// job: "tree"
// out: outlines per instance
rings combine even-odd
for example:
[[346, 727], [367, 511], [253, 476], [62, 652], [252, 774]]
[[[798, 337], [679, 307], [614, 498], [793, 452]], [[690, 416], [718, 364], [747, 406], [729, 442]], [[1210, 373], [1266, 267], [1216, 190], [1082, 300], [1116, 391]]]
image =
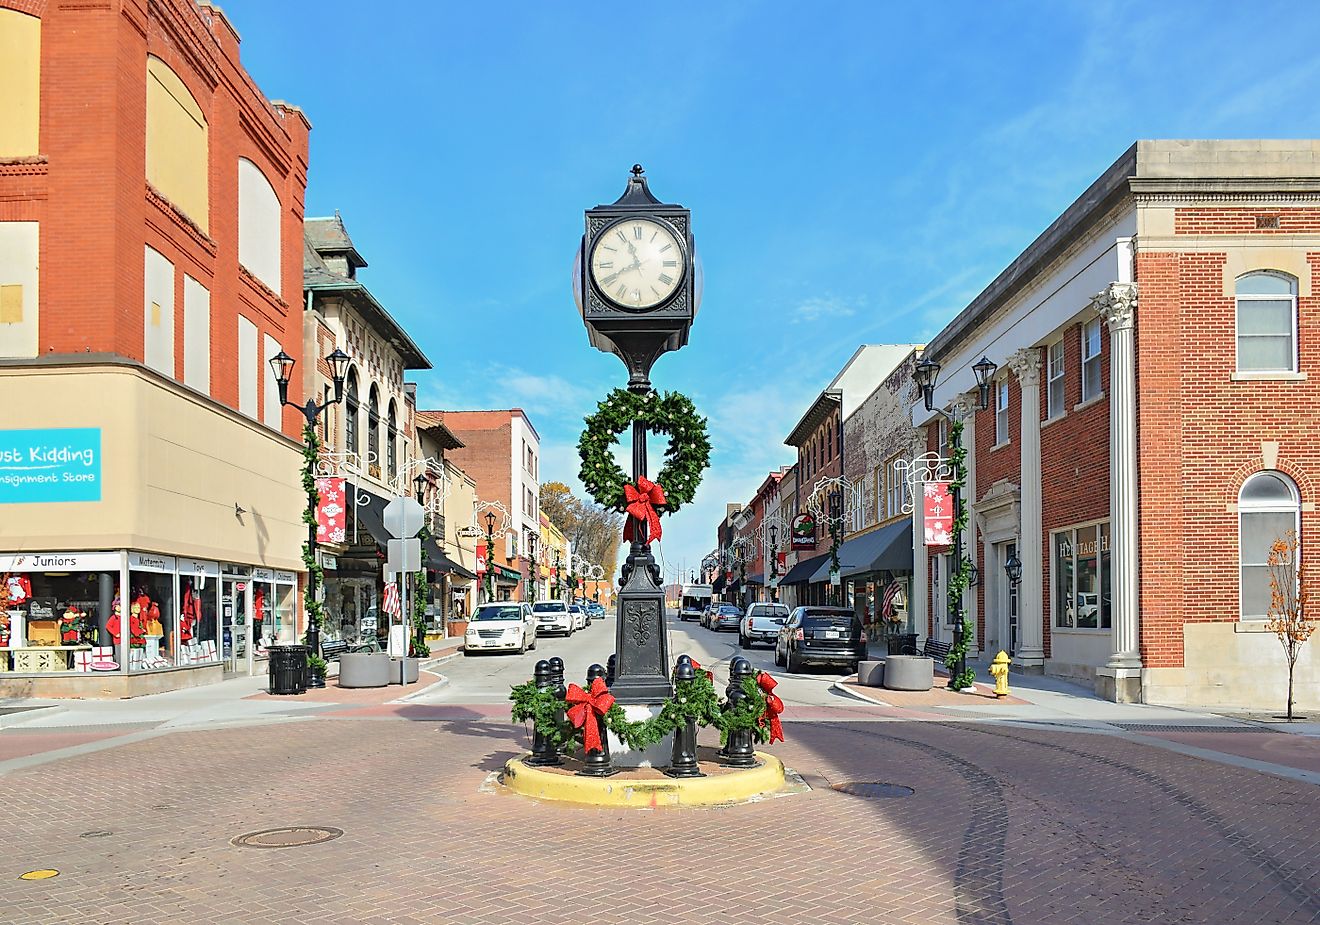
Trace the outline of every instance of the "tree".
[[576, 498], [567, 484], [552, 481], [541, 484], [540, 509], [546, 516], [572, 543], [574, 551], [585, 559], [604, 568], [606, 579], [613, 580], [624, 519], [619, 513], [594, 503]]
[[1295, 665], [1305, 644], [1316, 628], [1316, 624], [1305, 619], [1302, 610], [1302, 594], [1298, 556], [1298, 541], [1295, 531], [1290, 530], [1273, 542], [1267, 561], [1270, 575], [1271, 599], [1267, 628], [1276, 634], [1283, 648], [1288, 669], [1288, 677], [1286, 719], [1291, 722], [1293, 718], [1293, 699]]

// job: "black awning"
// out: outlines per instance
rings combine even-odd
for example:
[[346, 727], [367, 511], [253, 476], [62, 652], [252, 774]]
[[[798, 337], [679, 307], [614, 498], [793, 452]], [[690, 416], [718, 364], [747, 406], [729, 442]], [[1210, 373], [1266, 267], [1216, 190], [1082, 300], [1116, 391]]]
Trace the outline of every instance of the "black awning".
[[466, 578], [475, 579], [476, 575], [455, 562], [445, 553], [436, 538], [430, 536], [422, 544], [423, 563], [425, 568], [438, 572], [459, 575]]
[[726, 583], [725, 576], [722, 574], [717, 576], [712, 585], [712, 592], [717, 594], [723, 591]]
[[353, 511], [359, 534], [358, 543], [369, 543], [372, 539], [382, 549], [386, 549], [388, 540], [393, 539], [383, 525], [383, 512], [389, 500], [364, 490], [359, 490], [349, 482], [346, 486], [346, 497], [353, 503], [349, 505]]
[[755, 574], [748, 577], [747, 584], [752, 585], [764, 585], [764, 576], [761, 574]]
[[845, 542], [840, 548], [839, 553], [841, 577], [851, 577], [857, 575], [884, 571], [901, 572], [911, 572], [913, 568], [912, 521], [906, 518]]
[[809, 581], [823, 562], [829, 558], [829, 553], [800, 561], [792, 567], [789, 571], [781, 580], [781, 584], [791, 584]]

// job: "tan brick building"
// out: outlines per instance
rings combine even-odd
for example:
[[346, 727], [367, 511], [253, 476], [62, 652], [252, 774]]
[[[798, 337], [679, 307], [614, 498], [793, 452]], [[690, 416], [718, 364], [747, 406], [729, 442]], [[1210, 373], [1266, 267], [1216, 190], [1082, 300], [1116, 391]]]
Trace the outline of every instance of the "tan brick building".
[[[972, 519], [965, 539], [982, 576], [973, 601], [979, 647], [1013, 650], [1017, 665], [1084, 680], [1108, 697], [1161, 703], [1282, 708], [1286, 675], [1280, 645], [1264, 627], [1270, 588], [1264, 563], [1270, 541], [1288, 529], [1299, 531], [1303, 550], [1315, 528], [1316, 433], [1320, 393], [1308, 377], [1316, 368], [1320, 307], [1313, 288], [1320, 263], [1320, 143], [1309, 141], [1142, 141], [1134, 145], [933, 340], [926, 353], [943, 367], [935, 391], [935, 407], [964, 407], [976, 384], [970, 366], [984, 355], [999, 365], [988, 410], [968, 413], [966, 434]], [[914, 584], [914, 605], [930, 616], [926, 632], [949, 637], [942, 618], [948, 557], [918, 555], [928, 579]], [[1320, 706], [1320, 658], [1312, 645], [1298, 664], [1298, 702], [1311, 709]], [[945, 426], [918, 404], [913, 421], [928, 428], [928, 449], [940, 452]], [[1014, 588], [1003, 565], [1016, 552], [1022, 561], [1021, 583]], [[1317, 579], [1310, 557], [1302, 557], [1303, 588]]]

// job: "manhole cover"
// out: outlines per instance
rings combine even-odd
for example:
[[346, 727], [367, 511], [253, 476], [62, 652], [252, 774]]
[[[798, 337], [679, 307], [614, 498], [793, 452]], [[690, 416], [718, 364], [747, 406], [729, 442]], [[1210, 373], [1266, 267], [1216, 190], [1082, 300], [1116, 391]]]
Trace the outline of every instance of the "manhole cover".
[[882, 782], [850, 781], [835, 785], [831, 788], [839, 792], [859, 797], [873, 799], [898, 798], [910, 796], [915, 793], [914, 789], [905, 786]]
[[244, 834], [232, 839], [232, 844], [240, 847], [273, 848], [299, 847], [321, 843], [338, 838], [344, 834], [342, 830], [331, 827], [308, 826], [284, 827]]

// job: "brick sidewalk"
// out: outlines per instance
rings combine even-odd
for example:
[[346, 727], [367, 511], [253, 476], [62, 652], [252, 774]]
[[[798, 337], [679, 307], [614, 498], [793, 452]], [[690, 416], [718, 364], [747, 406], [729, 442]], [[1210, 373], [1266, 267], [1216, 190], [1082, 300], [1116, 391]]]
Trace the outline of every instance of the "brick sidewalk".
[[[543, 805], [478, 790], [485, 776], [522, 747], [523, 733], [500, 711], [451, 706], [439, 721], [433, 708], [413, 712], [413, 719], [322, 719], [287, 725], [174, 733], [0, 777], [0, 799], [7, 808], [0, 846], [10, 889], [0, 915], [5, 923], [307, 922], [312, 923], [606, 923], [638, 921], [748, 923], [1109, 923], [1132, 922], [1302, 923], [1320, 920], [1320, 789], [1162, 751], [1128, 739], [970, 724], [881, 722], [792, 723], [776, 753], [816, 788], [811, 793], [726, 809], [646, 812]], [[242, 833], [289, 824], [337, 825], [346, 835], [320, 846], [267, 850], [234, 848], [228, 840]], [[827, 785], [852, 780], [887, 781], [916, 788], [908, 798], [871, 800], [836, 792]], [[50, 866], [62, 872], [52, 881], [18, 882], [18, 873]]]

